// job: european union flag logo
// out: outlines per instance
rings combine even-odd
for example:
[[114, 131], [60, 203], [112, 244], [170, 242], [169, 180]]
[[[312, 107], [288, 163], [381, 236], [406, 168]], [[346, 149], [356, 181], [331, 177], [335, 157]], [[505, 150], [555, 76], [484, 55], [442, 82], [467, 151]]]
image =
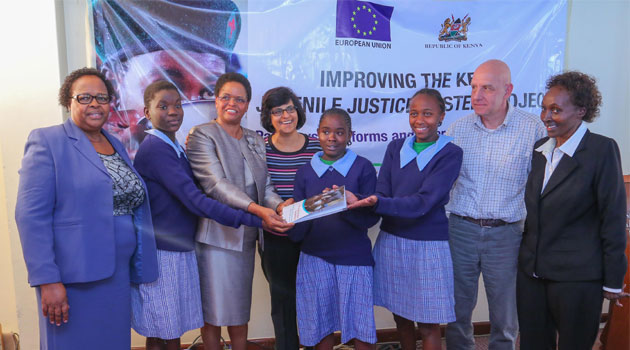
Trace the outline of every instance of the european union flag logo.
[[337, 0], [337, 7], [336, 32], [336, 37], [364, 39], [384, 41], [391, 41], [390, 28], [390, 21], [394, 8], [391, 6], [386, 6], [365, 1], [347, 0]]

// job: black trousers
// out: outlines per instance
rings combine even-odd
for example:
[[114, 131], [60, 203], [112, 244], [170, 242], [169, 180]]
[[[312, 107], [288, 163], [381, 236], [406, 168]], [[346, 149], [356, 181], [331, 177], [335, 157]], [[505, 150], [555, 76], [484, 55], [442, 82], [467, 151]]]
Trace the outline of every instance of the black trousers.
[[264, 231], [264, 251], [259, 250], [263, 272], [269, 284], [271, 299], [271, 315], [276, 341], [275, 350], [295, 350], [299, 348], [299, 343], [297, 325], [296, 298], [296, 274], [300, 251], [300, 245], [291, 241], [288, 237], [275, 235]]
[[520, 268], [517, 277], [517, 304], [520, 333], [520, 350], [556, 350], [556, 338], [559, 350], [591, 350], [596, 339], [599, 327], [603, 298], [602, 281], [561, 282], [545, 280], [527, 276]]

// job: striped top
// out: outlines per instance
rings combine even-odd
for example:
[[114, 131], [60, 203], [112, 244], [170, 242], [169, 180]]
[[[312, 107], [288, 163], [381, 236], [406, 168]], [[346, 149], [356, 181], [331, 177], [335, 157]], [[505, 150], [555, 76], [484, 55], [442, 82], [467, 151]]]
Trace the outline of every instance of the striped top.
[[297, 170], [305, 164], [309, 162], [314, 154], [322, 150], [318, 139], [302, 134], [305, 138], [305, 142], [302, 148], [295, 152], [283, 152], [278, 150], [273, 144], [271, 140], [271, 135], [265, 138], [267, 163], [269, 174], [278, 194], [285, 200], [293, 197], [294, 181]]

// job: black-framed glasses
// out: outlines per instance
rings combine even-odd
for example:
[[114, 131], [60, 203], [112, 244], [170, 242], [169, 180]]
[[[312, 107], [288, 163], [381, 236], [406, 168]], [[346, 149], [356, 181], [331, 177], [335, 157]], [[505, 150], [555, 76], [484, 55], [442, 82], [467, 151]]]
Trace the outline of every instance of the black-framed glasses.
[[217, 99], [225, 103], [230, 102], [228, 101], [233, 100], [238, 104], [244, 104], [248, 101], [241, 97], [233, 97], [229, 95], [224, 95], [216, 98]]
[[291, 105], [283, 109], [284, 108], [274, 108], [271, 110], [271, 114], [276, 117], [281, 117], [285, 111], [289, 114], [295, 113], [297, 110], [295, 106]]
[[110, 96], [106, 94], [101, 94], [93, 95], [86, 93], [82, 94], [78, 94], [71, 97], [74, 99], [80, 104], [86, 105], [91, 103], [93, 99], [96, 99], [97, 103], [100, 104], [108, 104], [111, 100], [111, 96]]

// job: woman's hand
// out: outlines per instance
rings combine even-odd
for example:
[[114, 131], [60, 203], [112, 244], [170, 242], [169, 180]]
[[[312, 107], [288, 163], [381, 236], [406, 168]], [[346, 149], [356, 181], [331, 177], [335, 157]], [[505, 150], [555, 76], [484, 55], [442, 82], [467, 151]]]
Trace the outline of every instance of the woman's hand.
[[272, 209], [263, 207], [262, 212], [260, 216], [263, 221], [263, 228], [268, 231], [280, 233], [285, 232], [294, 226], [294, 224], [290, 224], [288, 223]]
[[625, 289], [625, 284], [622, 288], [622, 292], [617, 293], [614, 293], [606, 291], [603, 292], [603, 296], [607, 299], [611, 301], [611, 302], [614, 301], [614, 304], [619, 307], [623, 307], [623, 306], [619, 300], [619, 299], [623, 298], [627, 298], [630, 297], [630, 293], [626, 292], [623, 292], [624, 287]]
[[58, 283], [44, 284], [39, 286], [41, 295], [41, 301], [43, 316], [49, 318], [50, 323], [60, 326], [62, 321], [66, 324], [68, 322], [69, 308], [65, 286], [59, 282]]
[[263, 228], [268, 231], [280, 233], [285, 232], [294, 226], [294, 224], [290, 224], [285, 222], [283, 218], [280, 216], [272, 209], [264, 207], [252, 202], [248, 207], [248, 211], [255, 215], [259, 217], [263, 220]]
[[277, 214], [280, 216], [282, 216], [282, 212], [284, 208], [285, 207], [295, 203], [294, 199], [292, 198], [290, 198], [285, 201], [279, 204], [276, 210]]
[[353, 193], [347, 190], [346, 191], [346, 197], [348, 205], [348, 209], [353, 209], [361, 207], [370, 207], [375, 205], [378, 201], [378, 197], [374, 195], [372, 195], [363, 199], [359, 200], [358, 199]]

